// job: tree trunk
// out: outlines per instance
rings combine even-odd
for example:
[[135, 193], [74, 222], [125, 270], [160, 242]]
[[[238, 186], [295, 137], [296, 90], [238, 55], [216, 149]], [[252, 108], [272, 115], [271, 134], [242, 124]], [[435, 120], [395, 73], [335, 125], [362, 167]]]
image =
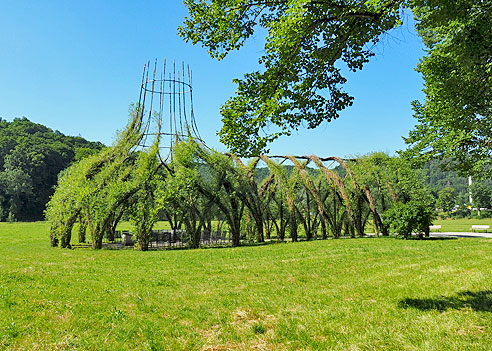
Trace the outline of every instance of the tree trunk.
[[100, 224], [98, 224], [95, 226], [91, 225], [91, 236], [93, 241], [92, 244], [93, 249], [102, 249], [102, 243], [104, 235], [105, 230], [105, 226]]
[[61, 247], [64, 248], [71, 248], [71, 243], [70, 245], [71, 239], [72, 230], [73, 226], [73, 222], [72, 224], [67, 225], [64, 229], [60, 242]]
[[282, 203], [280, 203], [279, 208], [279, 217], [280, 225], [278, 225], [275, 218], [274, 217], [274, 221], [277, 231], [277, 239], [281, 240], [282, 242], [285, 238], [285, 230], [284, 211], [282, 205]]
[[80, 243], [85, 243], [86, 241], [86, 234], [87, 224], [84, 220], [80, 220], [79, 222], [78, 241]]
[[[378, 212], [377, 215], [379, 222], [381, 225], [381, 232], [382, 236], [389, 236], [389, 232], [388, 228], [383, 222], [381, 217]], [[386, 207], [383, 194], [382, 196], [381, 194], [382, 214], [386, 209]]]
[[256, 213], [258, 214], [253, 215], [255, 221], [257, 233], [257, 241], [260, 242], [260, 243], [265, 241], [264, 238], [264, 230], [263, 219], [260, 214]]
[[327, 231], [326, 224], [324, 218], [319, 222], [321, 222], [322, 234], [322, 239], [325, 240], [327, 239]]
[[199, 210], [195, 206], [191, 205], [189, 209], [188, 216], [185, 220], [185, 226], [186, 232], [189, 237], [190, 241], [190, 246], [195, 249], [200, 247], [201, 231], [202, 226], [201, 224]]
[[240, 246], [240, 224], [235, 221], [234, 221], [233, 225], [230, 226], [231, 232], [232, 245], [233, 247], [237, 247]]
[[356, 224], [355, 228], [359, 237], [363, 237], [364, 236], [364, 232], [363, 213], [363, 199], [361, 195], [357, 195], [358, 205], [358, 210]]
[[305, 229], [306, 240], [311, 240], [312, 238], [311, 214], [310, 207], [310, 197], [308, 192], [306, 188], [305, 195], [306, 193], [306, 210]]
[[59, 240], [57, 236], [56, 231], [52, 226], [50, 229], [50, 243], [51, 247], [57, 247], [59, 242]]
[[92, 245], [93, 247], [93, 249], [102, 249], [102, 245], [103, 235], [97, 235], [96, 239], [94, 240]]
[[293, 243], [298, 241], [297, 228], [297, 222], [296, 218], [295, 213], [290, 215], [290, 235]]
[[[144, 238], [140, 238], [138, 242], [139, 243], [139, 247], [141, 251], [148, 251], [149, 245], [149, 241]], [[148, 235], [147, 233], [146, 235]]]
[[266, 228], [265, 233], [266, 239], [269, 240], [271, 239], [271, 232], [272, 224], [270, 220], [267, 220], [265, 230]]
[[199, 228], [192, 228], [194, 229], [190, 229], [190, 234], [189, 232], [191, 239], [190, 245], [191, 243], [191, 248], [196, 249], [200, 247], [201, 231]]

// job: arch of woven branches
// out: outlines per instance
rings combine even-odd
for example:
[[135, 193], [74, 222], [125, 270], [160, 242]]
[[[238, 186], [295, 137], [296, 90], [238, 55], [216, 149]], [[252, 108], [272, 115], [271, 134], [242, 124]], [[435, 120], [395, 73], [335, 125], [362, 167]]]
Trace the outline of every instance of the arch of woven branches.
[[[329, 227], [332, 235], [336, 238], [341, 235], [341, 226], [336, 223], [336, 218], [325, 205], [327, 195], [322, 193], [320, 186], [316, 184], [316, 175], [319, 183], [321, 178], [332, 187], [334, 198], [338, 197], [345, 211], [341, 217], [346, 220], [349, 231], [360, 236], [364, 235], [365, 220], [360, 220], [361, 208], [355, 209], [346, 187], [348, 181], [352, 187], [352, 194], [367, 204], [367, 210], [372, 216], [376, 234], [382, 230], [382, 220], [377, 208], [371, 191], [367, 185], [358, 183], [357, 177], [344, 159], [335, 156], [321, 157], [315, 155], [305, 156], [279, 155], [270, 156], [262, 155], [253, 160], [250, 168], [245, 167], [244, 163], [235, 155], [227, 153], [245, 173], [250, 181], [251, 194], [264, 199], [267, 203], [271, 201], [272, 195], [276, 192], [284, 193], [290, 214], [297, 212], [302, 212], [295, 208], [296, 201], [294, 191], [296, 183], [289, 185], [289, 179], [285, 172], [279, 171], [284, 163], [288, 160], [294, 166], [293, 170], [298, 176], [298, 185], [302, 185], [305, 193], [310, 195], [314, 201], [322, 230], [322, 239], [327, 237], [326, 231]], [[254, 171], [262, 162], [268, 167], [270, 174], [261, 184], [256, 184], [254, 180]], [[331, 168], [334, 162], [346, 172], [344, 177]], [[311, 174], [307, 171], [309, 164], [314, 164], [316, 172], [311, 169]], [[257, 199], [256, 203], [261, 203], [261, 199]], [[332, 163], [327, 166], [325, 162]], [[352, 163], [356, 160], [348, 160]]]

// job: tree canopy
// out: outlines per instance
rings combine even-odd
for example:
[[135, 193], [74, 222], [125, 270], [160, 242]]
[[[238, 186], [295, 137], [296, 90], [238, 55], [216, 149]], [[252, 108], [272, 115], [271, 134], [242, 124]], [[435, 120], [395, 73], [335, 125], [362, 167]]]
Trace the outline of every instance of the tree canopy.
[[360, 70], [373, 54], [370, 49], [384, 33], [402, 23], [402, 14], [407, 8], [416, 16], [417, 30], [427, 48], [427, 53], [417, 66], [425, 81], [425, 101], [413, 103], [418, 124], [406, 140], [410, 147], [405, 156], [419, 157], [424, 161], [437, 156], [448, 160], [463, 173], [483, 173], [489, 163], [492, 146], [491, 122], [492, 66], [492, 2], [488, 0], [368, 0], [279, 0], [267, 1], [245, 0], [184, 0], [190, 13], [178, 33], [193, 44], [201, 43], [213, 58], [222, 59], [231, 51], [240, 49], [248, 38], [260, 28], [266, 29], [265, 52], [258, 60], [264, 69], [244, 74], [243, 79], [236, 79], [237, 89], [235, 95], [225, 102], [221, 110], [223, 126], [219, 133], [221, 140], [234, 152], [241, 155], [257, 154], [265, 150], [269, 142], [302, 126], [312, 128], [338, 117], [340, 111], [352, 104], [353, 98], [343, 88], [346, 79], [342, 73], [342, 68], [354, 71]]
[[474, 204], [480, 212], [480, 208], [489, 208], [491, 205], [491, 199], [492, 191], [491, 187], [484, 183], [474, 182], [469, 187], [470, 192], [473, 202], [473, 206]]
[[259, 60], [265, 70], [246, 73], [243, 79], [236, 79], [237, 91], [222, 107], [223, 127], [219, 133], [221, 140], [234, 152], [241, 155], [258, 154], [265, 149], [268, 143], [281, 135], [287, 135], [302, 125], [312, 128], [338, 117], [340, 111], [352, 104], [353, 98], [342, 88], [346, 80], [341, 69], [342, 64], [350, 70], [355, 71], [360, 70], [373, 54], [369, 48], [379, 40], [380, 35], [399, 24], [402, 1], [394, 0], [344, 1], [279, 0], [269, 1], [244, 0], [184, 0], [190, 14], [180, 29], [181, 36], [195, 44], [200, 42], [206, 47], [213, 58], [222, 59], [231, 51], [239, 49], [250, 36], [260, 27], [267, 31], [264, 54]]
[[441, 189], [438, 194], [438, 198], [436, 204], [437, 208], [439, 208], [449, 213], [454, 207], [455, 206], [457, 201], [456, 195], [456, 191], [454, 188], [448, 187], [444, 187], [446, 188]]
[[492, 128], [492, 1], [488, 0], [431, 1], [415, 0], [413, 10], [417, 20], [417, 30], [427, 47], [426, 54], [416, 68], [422, 74], [425, 84], [424, 90], [425, 98], [423, 102], [414, 101], [413, 105], [418, 124], [405, 140], [410, 147], [404, 154], [425, 161], [433, 157], [440, 158], [464, 175], [491, 175]]

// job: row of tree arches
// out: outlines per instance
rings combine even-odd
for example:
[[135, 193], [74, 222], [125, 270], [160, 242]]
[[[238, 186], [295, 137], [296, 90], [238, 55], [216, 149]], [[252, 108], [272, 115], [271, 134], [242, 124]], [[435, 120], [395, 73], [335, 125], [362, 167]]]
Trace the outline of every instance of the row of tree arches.
[[380, 153], [347, 160], [336, 157], [300, 156], [261, 156], [249, 159], [247, 163], [230, 153], [222, 154], [212, 150], [192, 138], [174, 144], [169, 162], [162, 162], [159, 156], [159, 135], [150, 148], [143, 150], [136, 149], [142, 139], [141, 122], [136, 113], [127, 127], [120, 135], [114, 145], [69, 167], [60, 177], [56, 191], [47, 207], [46, 215], [51, 224], [50, 237], [52, 246], [70, 247], [74, 225], [79, 222], [79, 239], [84, 241], [86, 231], [94, 248], [101, 248], [104, 234], [115, 229], [122, 219], [128, 219], [133, 225], [139, 249], [147, 251], [153, 226], [159, 219], [168, 221], [172, 229], [184, 229], [191, 247], [199, 247], [201, 231], [211, 230], [212, 222], [224, 223], [230, 232], [233, 246], [239, 246], [243, 240], [262, 242], [272, 238], [297, 241], [301, 236], [306, 239], [364, 235], [366, 229], [373, 228], [376, 234], [388, 235], [389, 224], [384, 221], [384, 212], [397, 203], [425, 196], [420, 176], [399, 159]]
[[[258, 221], [260, 225], [256, 228], [261, 235], [261, 223], [269, 209], [269, 205], [277, 191], [284, 192], [280, 196], [285, 196], [290, 216], [297, 217], [303, 220], [305, 234], [308, 239], [313, 237], [312, 228], [318, 227], [310, 224], [309, 219], [304, 220], [303, 212], [308, 216], [314, 212], [316, 219], [318, 215], [322, 233], [322, 238], [326, 238], [329, 231], [335, 238], [342, 235], [342, 224], [345, 224], [348, 232], [363, 236], [368, 213], [372, 214], [375, 232], [387, 234], [387, 230], [378, 211], [370, 189], [367, 185], [358, 183], [357, 177], [345, 161], [338, 157], [331, 157], [321, 158], [315, 155], [307, 156], [272, 156], [262, 155], [254, 159], [248, 168], [236, 155], [228, 153], [227, 156], [231, 157], [248, 178], [253, 195], [261, 198], [256, 203], [261, 204], [266, 201], [265, 206], [258, 206]], [[264, 162], [270, 173], [262, 185], [255, 181], [255, 171], [261, 161]], [[335, 170], [327, 167], [324, 163], [328, 161], [335, 162], [345, 171], [345, 179]], [[280, 168], [288, 160], [293, 166], [292, 170], [295, 174], [290, 176]], [[397, 198], [388, 182], [386, 185], [397, 202]], [[341, 216], [336, 216], [336, 207], [343, 209]], [[331, 211], [327, 202], [330, 195], [333, 207]], [[295, 206], [304, 206], [306, 210], [303, 211]], [[314, 164], [316, 168], [308, 168], [310, 164]], [[291, 233], [295, 231], [295, 227], [291, 227]], [[313, 201], [314, 209], [309, 203]], [[301, 185], [302, 189], [295, 189]], [[346, 182], [350, 184], [347, 189]], [[297, 216], [292, 215], [297, 211]], [[307, 171], [311, 169], [311, 174]]]

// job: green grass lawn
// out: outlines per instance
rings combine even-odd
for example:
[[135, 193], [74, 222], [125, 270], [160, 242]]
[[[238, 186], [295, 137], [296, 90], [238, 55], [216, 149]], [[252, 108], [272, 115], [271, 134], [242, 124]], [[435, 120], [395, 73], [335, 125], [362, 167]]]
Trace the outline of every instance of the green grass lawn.
[[446, 232], [471, 232], [472, 225], [490, 225], [490, 230], [487, 231], [491, 233], [492, 227], [492, 218], [478, 219], [472, 219], [465, 218], [461, 219], [447, 219], [435, 220], [432, 224], [438, 225], [442, 225], [441, 231]]
[[346, 350], [491, 350], [492, 341], [492, 239], [400, 240], [389, 238], [345, 239], [232, 248], [143, 252], [87, 249], [64, 250], [48, 247], [47, 227], [46, 223], [0, 223], [0, 349], [5, 350]]
[[[171, 229], [169, 222], [165, 221], [159, 221], [157, 222], [156, 222], [153, 228], [153, 229], [158, 230], [167, 229]], [[122, 221], [118, 224], [117, 229], [120, 230], [128, 230], [132, 231], [133, 227], [131, 223], [127, 221]], [[78, 224], [76, 224], [73, 233], [76, 234], [77, 232]], [[72, 239], [72, 241], [76, 239], [76, 235], [74, 236], [73, 234]], [[215, 220], [214, 223], [215, 225]]]

